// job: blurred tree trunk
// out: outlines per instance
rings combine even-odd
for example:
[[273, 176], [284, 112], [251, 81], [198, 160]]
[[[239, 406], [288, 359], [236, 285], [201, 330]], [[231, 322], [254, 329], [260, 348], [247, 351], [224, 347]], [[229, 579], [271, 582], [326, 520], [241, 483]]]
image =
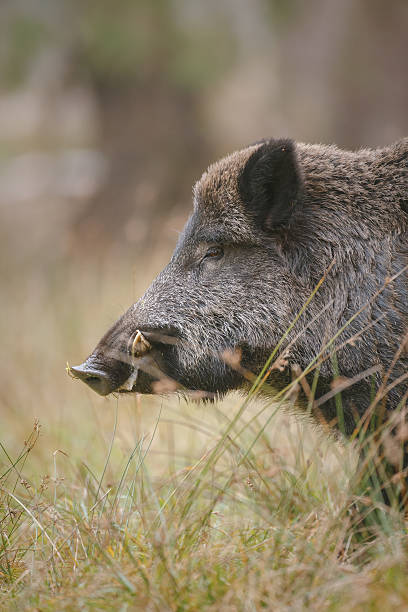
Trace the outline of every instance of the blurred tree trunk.
[[113, 242], [125, 240], [141, 248], [161, 234], [163, 224], [171, 217], [183, 214], [191, 197], [191, 184], [201, 173], [204, 165], [208, 159], [206, 139], [199, 129], [200, 122], [196, 120], [197, 107], [193, 94], [178, 89], [162, 79], [150, 77], [147, 82], [110, 87], [96, 85], [94, 89], [99, 113], [102, 149], [108, 161], [109, 167], [107, 175], [99, 191], [89, 202], [81, 213], [75, 225], [76, 243], [83, 247], [94, 247], [98, 244], [106, 246]]
[[[286, 129], [292, 128], [292, 133], [301, 134], [303, 139], [313, 141], [317, 133], [322, 141], [333, 142], [348, 148], [385, 145], [404, 136], [408, 127], [408, 89], [407, 68], [408, 46], [407, 26], [408, 20], [408, 1], [396, 0], [391, 4], [375, 0], [312, 0], [293, 11], [283, 27], [277, 33], [280, 51], [280, 80], [282, 84], [280, 105], [286, 108], [286, 115], [290, 120]], [[405, 124], [405, 133], [400, 130]]]

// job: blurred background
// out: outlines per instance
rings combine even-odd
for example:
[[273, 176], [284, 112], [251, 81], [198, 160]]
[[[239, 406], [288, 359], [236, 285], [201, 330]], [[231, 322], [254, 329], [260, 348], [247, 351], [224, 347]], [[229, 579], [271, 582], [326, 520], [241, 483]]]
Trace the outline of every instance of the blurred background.
[[[153, 0], [2, 0], [0, 7], [0, 226], [1, 326], [0, 415], [2, 441], [11, 452], [20, 448], [36, 417], [42, 424], [42, 445], [34, 452], [48, 455], [58, 447], [74, 457], [105, 452], [116, 399], [103, 400], [65, 374], [66, 362], [79, 363], [89, 354], [104, 331], [139, 296], [168, 259], [191, 207], [191, 188], [208, 164], [224, 154], [264, 137], [290, 137], [302, 141], [332, 143], [351, 148], [386, 145], [408, 134], [408, 3], [404, 0], [308, 0]], [[120, 430], [123, 440], [151, 419], [162, 400], [150, 398], [120, 400]], [[194, 408], [204, 421], [206, 408]], [[127, 426], [135, 418], [134, 430]]]

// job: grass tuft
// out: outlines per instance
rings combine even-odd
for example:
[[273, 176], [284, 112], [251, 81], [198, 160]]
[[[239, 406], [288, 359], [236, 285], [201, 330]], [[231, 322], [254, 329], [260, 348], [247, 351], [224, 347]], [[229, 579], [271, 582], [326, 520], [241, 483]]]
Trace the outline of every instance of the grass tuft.
[[[66, 453], [55, 451], [52, 458], [52, 476], [29, 477], [29, 453], [40, 443], [38, 422], [15, 459], [2, 447], [4, 466], [0, 480], [1, 530], [0, 563], [0, 604], [3, 609], [37, 608], [51, 610], [97, 608], [190, 610], [311, 609], [329, 610], [378, 608], [378, 602], [398, 601], [400, 606], [408, 604], [408, 589], [404, 575], [407, 560], [404, 529], [390, 509], [382, 507], [385, 523], [375, 532], [360, 527], [362, 512], [355, 513], [356, 500], [372, 512], [372, 499], [354, 497], [351, 485], [356, 466], [355, 449], [324, 440], [306, 425], [276, 412], [274, 424], [255, 439], [242, 418], [224, 423], [234, 404], [239, 413], [243, 401], [236, 395], [220, 405], [206, 406], [206, 432], [198, 430], [196, 410], [187, 401], [176, 406], [174, 400], [164, 401], [151, 422], [150, 432], [136, 437], [128, 454], [116, 454], [121, 426], [117, 404], [104, 460], [94, 465], [71, 461]], [[159, 452], [163, 445], [163, 431], [171, 426], [176, 432], [180, 422], [189, 429], [189, 443], [194, 450], [189, 459]], [[249, 403], [246, 424], [259, 409], [259, 403]], [[178, 412], [177, 423], [172, 423], [171, 414]], [[163, 413], [169, 415], [165, 424], [159, 419]]]

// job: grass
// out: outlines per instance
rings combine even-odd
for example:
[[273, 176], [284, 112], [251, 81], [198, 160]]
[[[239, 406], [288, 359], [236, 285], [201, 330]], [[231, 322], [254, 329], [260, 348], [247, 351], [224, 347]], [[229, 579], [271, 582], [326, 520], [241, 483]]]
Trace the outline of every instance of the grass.
[[[2, 534], [0, 576], [2, 609], [39, 609], [43, 610], [106, 609], [211, 610], [294, 609], [339, 610], [347, 608], [381, 610], [391, 600], [402, 606], [408, 604], [404, 535], [395, 518], [393, 531], [378, 530], [378, 535], [365, 541], [353, 542], [351, 495], [348, 483], [357, 463], [352, 448], [337, 446], [285, 414], [277, 414], [271, 430], [259, 439], [247, 460], [241, 461], [256, 431], [245, 429], [238, 440], [230, 435], [209, 466], [209, 459], [222, 431], [243, 400], [234, 395], [221, 404], [203, 408], [172, 400], [159, 406], [151, 401], [149, 416], [138, 423], [136, 414], [143, 404], [124, 407], [114, 399], [110, 433], [101, 462], [88, 463], [56, 449], [50, 458], [47, 474], [28, 476], [30, 459], [41, 443], [41, 428], [37, 423], [20, 451], [1, 480]], [[258, 406], [248, 406], [249, 416]]]
[[[183, 398], [134, 397], [102, 399], [65, 375], [65, 361], [75, 362], [86, 356], [104, 330], [147, 284], [161, 263], [152, 262], [133, 292], [128, 263], [118, 275], [117, 262], [82, 271], [77, 262], [52, 264], [45, 270], [25, 272], [26, 263], [10, 277], [1, 325], [3, 356], [0, 391], [1, 436], [0, 459], [0, 608], [6, 610], [245, 610], [402, 610], [408, 607], [406, 530], [399, 515], [377, 503], [377, 518], [369, 528], [360, 522], [364, 512], [373, 518], [373, 501], [364, 496], [356, 497], [357, 445], [337, 443], [306, 422], [298, 420], [269, 400], [232, 394], [216, 404], [193, 403]], [[356, 514], [356, 499], [364, 511]]]

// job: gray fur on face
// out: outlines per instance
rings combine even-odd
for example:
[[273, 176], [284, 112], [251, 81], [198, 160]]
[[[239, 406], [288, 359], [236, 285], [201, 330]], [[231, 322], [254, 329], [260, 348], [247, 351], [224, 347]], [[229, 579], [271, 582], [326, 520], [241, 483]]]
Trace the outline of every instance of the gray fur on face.
[[[408, 357], [405, 349], [394, 359], [408, 329], [408, 138], [384, 149], [347, 152], [332, 146], [296, 144], [288, 140], [271, 140], [253, 145], [232, 154], [209, 167], [194, 188], [194, 210], [184, 229], [171, 260], [139, 301], [130, 308], [103, 338], [89, 359], [112, 378], [112, 390], [118, 388], [131, 372], [128, 345], [137, 330], [141, 330], [152, 344], [151, 356], [156, 374], [141, 372], [133, 391], [150, 392], [158, 370], [184, 388], [222, 394], [245, 383], [241, 369], [230, 368], [223, 357], [224, 352], [239, 349], [242, 355], [242, 367], [255, 373], [259, 371], [324, 274], [326, 278], [305, 312], [291, 331], [282, 349], [289, 347], [289, 362], [305, 369], [344, 325], [344, 330], [335, 340], [338, 374], [352, 379], [373, 366], [378, 366], [375, 380], [377, 389], [390, 366], [388, 385], [408, 371]], [[371, 379], [363, 378], [342, 393], [347, 429], [352, 430], [355, 412], [362, 415], [369, 404]], [[327, 355], [320, 368], [317, 397], [326, 394], [333, 377], [333, 357]], [[395, 408], [408, 391], [406, 378], [388, 392], [387, 405], [390, 410]], [[320, 408], [328, 421], [336, 414], [331, 399]], [[274, 384], [279, 387], [287, 383], [288, 372], [274, 374]]]

